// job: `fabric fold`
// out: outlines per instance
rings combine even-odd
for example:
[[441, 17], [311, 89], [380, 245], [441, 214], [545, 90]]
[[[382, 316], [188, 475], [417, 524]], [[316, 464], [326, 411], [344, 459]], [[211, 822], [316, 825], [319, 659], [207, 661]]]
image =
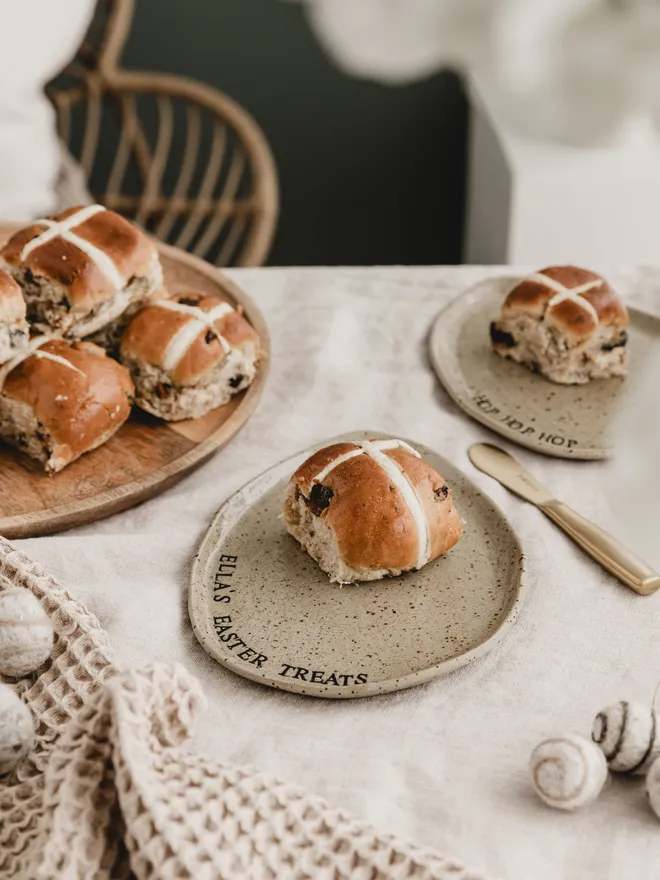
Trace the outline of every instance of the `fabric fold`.
[[36, 565], [0, 538], [0, 590], [17, 584], [36, 593], [51, 617], [56, 634], [53, 655], [37, 676], [13, 685], [33, 711], [37, 732], [37, 750], [0, 784], [0, 879], [61, 880], [157, 880], [268, 880], [304, 880], [480, 880], [458, 862], [375, 831], [369, 825], [296, 788], [261, 774], [252, 768], [221, 763], [187, 751], [187, 741], [207, 704], [199, 682], [178, 664], [158, 664], [120, 672], [111, 663], [104, 634], [96, 620]]

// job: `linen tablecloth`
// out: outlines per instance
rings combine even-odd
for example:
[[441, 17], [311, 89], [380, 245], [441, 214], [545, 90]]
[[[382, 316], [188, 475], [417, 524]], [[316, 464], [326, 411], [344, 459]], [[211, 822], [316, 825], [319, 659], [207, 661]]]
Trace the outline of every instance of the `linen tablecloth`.
[[[601, 708], [620, 699], [650, 700], [660, 677], [659, 594], [645, 599], [623, 588], [568, 541], [549, 521], [470, 465], [466, 453], [468, 444], [494, 435], [462, 414], [438, 384], [427, 359], [427, 335], [436, 313], [460, 291], [488, 275], [511, 268], [237, 269], [230, 274], [261, 306], [272, 333], [273, 362], [270, 378], [257, 412], [236, 439], [205, 466], [160, 497], [113, 518], [52, 537], [15, 542], [63, 582], [94, 613], [109, 633], [117, 664], [137, 667], [156, 661], [179, 661], [201, 680], [210, 705], [196, 736], [196, 749], [226, 761], [249, 764], [326, 797], [332, 804], [355, 812], [378, 827], [455, 856], [469, 866], [509, 880], [657, 879], [660, 862], [660, 825], [647, 804], [642, 781], [616, 779], [594, 805], [572, 815], [551, 811], [535, 797], [528, 782], [528, 753], [541, 738], [566, 731], [589, 735], [593, 717]], [[404, 692], [356, 701], [315, 700], [258, 686], [219, 666], [199, 648], [187, 618], [186, 593], [192, 557], [215, 511], [234, 490], [283, 457], [339, 433], [365, 427], [406, 436], [436, 448], [468, 474], [506, 512], [528, 554], [528, 597], [519, 618], [500, 645], [481, 660], [449, 676]], [[608, 481], [613, 479], [612, 463], [563, 462], [513, 447], [501, 440], [561, 498], [615, 533], [619, 522]], [[632, 299], [654, 308], [659, 273], [640, 270], [614, 273], [614, 280]]]

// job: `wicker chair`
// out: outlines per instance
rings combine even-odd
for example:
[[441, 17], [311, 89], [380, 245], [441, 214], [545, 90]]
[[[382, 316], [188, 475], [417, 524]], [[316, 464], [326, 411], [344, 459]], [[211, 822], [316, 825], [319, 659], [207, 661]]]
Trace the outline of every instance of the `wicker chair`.
[[56, 109], [60, 135], [83, 168], [90, 191], [96, 200], [138, 222], [157, 237], [222, 266], [256, 266], [264, 263], [272, 241], [278, 215], [278, 194], [275, 164], [265, 137], [252, 118], [240, 106], [220, 92], [202, 83], [166, 74], [122, 70], [117, 64], [132, 20], [133, 0], [101, 0], [87, 35], [73, 63], [47, 89]]

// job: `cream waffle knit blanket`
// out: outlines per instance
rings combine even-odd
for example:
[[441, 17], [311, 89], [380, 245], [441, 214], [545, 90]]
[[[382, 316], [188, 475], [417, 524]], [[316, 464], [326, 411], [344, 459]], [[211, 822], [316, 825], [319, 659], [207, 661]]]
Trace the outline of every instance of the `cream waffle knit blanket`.
[[0, 878], [30, 880], [82, 880], [136, 877], [140, 880], [218, 880], [310, 878], [314, 880], [431, 880], [479, 880], [455, 861], [380, 833], [344, 812], [329, 808], [323, 800], [263, 775], [251, 768], [221, 764], [185, 750], [185, 742], [205, 702], [199, 683], [180, 666], [157, 665], [121, 673], [111, 662], [106, 636], [96, 619], [37, 565], [0, 538], [0, 590], [17, 585], [34, 592], [50, 616], [56, 635], [52, 657], [37, 673], [12, 685], [33, 711], [38, 743], [32, 754], [0, 782]]

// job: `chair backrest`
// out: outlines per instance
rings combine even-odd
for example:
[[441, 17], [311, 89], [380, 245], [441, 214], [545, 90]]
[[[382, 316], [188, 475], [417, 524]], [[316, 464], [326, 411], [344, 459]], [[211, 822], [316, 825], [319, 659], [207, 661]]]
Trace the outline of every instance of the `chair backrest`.
[[47, 89], [57, 111], [59, 133], [71, 152], [81, 163], [94, 199], [138, 222], [157, 237], [222, 266], [255, 266], [264, 264], [273, 238], [278, 214], [278, 191], [275, 163], [263, 133], [249, 114], [223, 93], [199, 82], [167, 74], [124, 70], [117, 66], [132, 17], [133, 0], [101, 0], [89, 31], [72, 65]]

